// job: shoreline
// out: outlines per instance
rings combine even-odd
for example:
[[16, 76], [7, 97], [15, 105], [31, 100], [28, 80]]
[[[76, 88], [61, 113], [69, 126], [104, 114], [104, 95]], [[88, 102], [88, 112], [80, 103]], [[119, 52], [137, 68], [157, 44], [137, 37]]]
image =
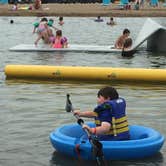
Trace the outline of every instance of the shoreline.
[[100, 3], [90, 3], [86, 4], [80, 3], [70, 4], [72, 3], [67, 4], [51, 3], [47, 4], [42, 4], [42, 8], [37, 10], [34, 9], [32, 10], [25, 9], [24, 7], [28, 7], [33, 5], [31, 4], [18, 4], [19, 9], [16, 11], [12, 11], [11, 9], [13, 5], [11, 4], [0, 5], [0, 16], [36, 16], [40, 17], [45, 16], [58, 16], [79, 17], [96, 17], [100, 15], [100, 16], [111, 17], [166, 17], [166, 7], [164, 7], [162, 3], [157, 7], [153, 7], [148, 5], [150, 4], [146, 4], [139, 10], [133, 10], [135, 9], [126, 10], [118, 9], [118, 4], [116, 3], [105, 6]]

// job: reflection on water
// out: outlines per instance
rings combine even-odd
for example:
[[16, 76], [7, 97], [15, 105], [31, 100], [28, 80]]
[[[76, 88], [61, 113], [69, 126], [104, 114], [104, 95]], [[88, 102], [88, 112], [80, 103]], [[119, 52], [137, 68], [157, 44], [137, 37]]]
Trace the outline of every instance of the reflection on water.
[[41, 61], [43, 61], [43, 63], [44, 61], [43, 66], [44, 64], [45, 63], [45, 65], [51, 64], [51, 62], [53, 66], [55, 64], [61, 66], [59, 65], [63, 65], [64, 57], [65, 59], [64, 54], [66, 53], [61, 52], [57, 52], [53, 53], [55, 52], [49, 53], [39, 52], [41, 53], [37, 53], [37, 55], [34, 59], [36, 62]]
[[[109, 166], [127, 166], [155, 166], [159, 165], [163, 163], [163, 158], [162, 153], [158, 152], [156, 155], [149, 158], [143, 159], [132, 160], [124, 161], [106, 161], [106, 164]], [[75, 166], [91, 166], [96, 164], [95, 161], [84, 161], [80, 158], [76, 159], [63, 155], [55, 151], [54, 152], [50, 161], [50, 166], [66, 166], [70, 165]]]

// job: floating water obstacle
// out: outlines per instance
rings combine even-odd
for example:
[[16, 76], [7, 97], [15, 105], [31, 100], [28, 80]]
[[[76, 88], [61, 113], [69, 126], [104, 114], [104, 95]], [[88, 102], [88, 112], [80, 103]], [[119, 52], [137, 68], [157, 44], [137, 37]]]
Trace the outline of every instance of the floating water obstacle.
[[133, 68], [123, 68], [101, 67], [93, 67], [71, 66], [56, 66], [36, 65], [8, 65], [5, 67], [5, 71], [6, 79], [23, 79], [44, 80], [52, 80], [50, 81], [59, 80], [75, 80], [96, 81], [126, 81], [145, 82], [166, 82], [166, 69], [155, 69]]

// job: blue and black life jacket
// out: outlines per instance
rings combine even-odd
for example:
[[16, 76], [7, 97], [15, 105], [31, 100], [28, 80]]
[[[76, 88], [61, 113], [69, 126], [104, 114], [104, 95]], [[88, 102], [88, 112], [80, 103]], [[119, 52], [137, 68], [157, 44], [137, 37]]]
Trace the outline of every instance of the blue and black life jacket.
[[109, 101], [97, 106], [94, 110], [95, 113], [97, 113], [97, 115], [95, 118], [96, 127], [97, 126], [101, 126], [101, 124], [104, 120], [104, 122], [109, 122], [111, 125], [110, 131], [106, 133], [103, 135], [99, 135], [99, 138], [102, 140], [125, 140], [129, 139], [129, 130], [128, 123], [125, 111], [126, 105], [126, 103], [124, 99], [120, 98], [118, 99]]

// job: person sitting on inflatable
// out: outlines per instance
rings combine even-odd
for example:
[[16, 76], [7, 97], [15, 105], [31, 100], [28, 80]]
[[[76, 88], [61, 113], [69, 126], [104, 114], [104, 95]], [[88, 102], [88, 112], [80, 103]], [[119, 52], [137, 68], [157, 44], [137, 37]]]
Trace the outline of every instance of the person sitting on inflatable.
[[52, 44], [52, 47], [55, 48], [67, 48], [68, 46], [68, 42], [66, 37], [62, 37], [62, 31], [61, 30], [57, 30], [56, 33], [55, 39]]
[[85, 124], [84, 123], [83, 128], [87, 129], [91, 134], [97, 135], [100, 141], [101, 140], [106, 140], [104, 141], [113, 140], [111, 141], [120, 140], [129, 140], [130, 138], [128, 123], [126, 115], [126, 103], [124, 99], [119, 97], [119, 95], [116, 89], [112, 87], [105, 87], [101, 89], [98, 92], [97, 96], [98, 96], [97, 100], [98, 104], [94, 111], [86, 111], [82, 112], [78, 110], [74, 110], [74, 114], [79, 116], [80, 117], [84, 117], [93, 118], [95, 119], [96, 127], [92, 128]]

